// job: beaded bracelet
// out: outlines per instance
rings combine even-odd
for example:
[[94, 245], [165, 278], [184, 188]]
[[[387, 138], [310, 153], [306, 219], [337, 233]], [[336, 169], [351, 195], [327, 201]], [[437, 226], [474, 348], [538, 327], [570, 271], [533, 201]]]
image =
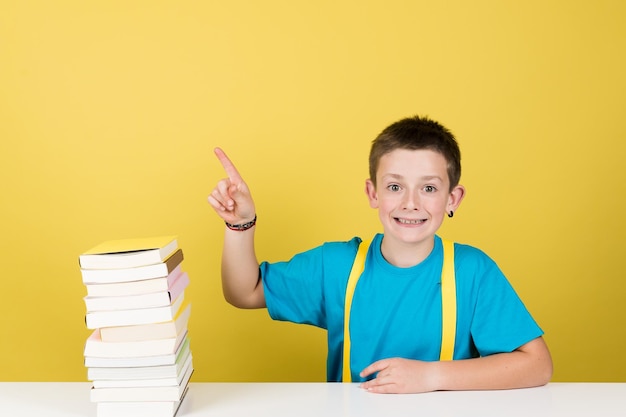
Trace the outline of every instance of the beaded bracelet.
[[253, 220], [249, 222], [242, 224], [236, 225], [225, 222], [225, 224], [230, 230], [239, 231], [245, 231], [253, 227], [256, 223], [257, 217], [255, 213], [255, 216]]

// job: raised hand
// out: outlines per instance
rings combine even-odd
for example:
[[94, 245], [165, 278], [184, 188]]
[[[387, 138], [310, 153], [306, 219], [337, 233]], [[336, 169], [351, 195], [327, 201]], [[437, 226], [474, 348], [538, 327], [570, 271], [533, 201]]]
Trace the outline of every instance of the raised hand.
[[240, 224], [252, 221], [255, 216], [255, 206], [248, 187], [234, 165], [221, 148], [215, 148], [214, 152], [227, 174], [227, 178], [220, 180], [216, 186], [208, 197], [208, 202], [222, 219], [231, 224]]

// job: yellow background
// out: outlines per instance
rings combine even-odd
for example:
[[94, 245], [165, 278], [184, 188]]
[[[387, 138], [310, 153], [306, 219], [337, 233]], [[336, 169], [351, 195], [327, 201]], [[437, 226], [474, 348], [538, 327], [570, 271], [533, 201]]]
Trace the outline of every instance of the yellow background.
[[456, 216], [444, 224], [441, 235], [482, 248], [498, 262], [543, 328], [555, 360], [555, 381], [626, 381], [625, 282], [623, 244], [625, 217], [624, 182], [626, 86], [626, 3], [619, 1], [332, 1], [103, 1], [3, 1], [0, 6], [0, 132], [2, 295], [0, 306], [0, 381], [85, 381], [82, 348], [89, 333], [84, 324], [83, 289], [77, 255], [104, 240], [177, 233], [192, 283], [186, 295], [193, 304], [190, 331], [197, 381], [323, 381], [325, 377], [325, 333], [315, 328], [271, 321], [265, 311], [240, 311], [224, 303], [218, 269], [224, 225], [206, 202], [206, 196], [224, 175], [211, 150], [219, 144], [228, 152], [253, 190], [258, 209], [257, 247], [259, 259], [277, 261], [326, 241], [371, 235], [380, 230], [376, 213], [369, 208], [363, 191], [370, 141], [387, 125], [403, 117], [422, 113], [440, 121], [456, 134], [462, 149], [467, 196]]

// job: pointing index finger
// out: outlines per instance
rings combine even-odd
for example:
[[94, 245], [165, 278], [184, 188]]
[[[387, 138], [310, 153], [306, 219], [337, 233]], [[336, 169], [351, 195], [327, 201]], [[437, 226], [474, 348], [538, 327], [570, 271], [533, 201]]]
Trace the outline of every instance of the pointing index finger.
[[225, 171], [231, 181], [238, 181], [236, 182], [242, 181], [241, 176], [234, 165], [230, 160], [225, 153], [221, 148], [217, 147], [214, 151]]

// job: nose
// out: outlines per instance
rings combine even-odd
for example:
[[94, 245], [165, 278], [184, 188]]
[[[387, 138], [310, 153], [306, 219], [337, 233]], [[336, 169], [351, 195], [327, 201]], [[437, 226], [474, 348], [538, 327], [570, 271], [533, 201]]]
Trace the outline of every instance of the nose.
[[420, 202], [419, 193], [416, 191], [407, 191], [404, 196], [403, 201], [403, 209], [408, 210], [419, 210], [420, 206]]

